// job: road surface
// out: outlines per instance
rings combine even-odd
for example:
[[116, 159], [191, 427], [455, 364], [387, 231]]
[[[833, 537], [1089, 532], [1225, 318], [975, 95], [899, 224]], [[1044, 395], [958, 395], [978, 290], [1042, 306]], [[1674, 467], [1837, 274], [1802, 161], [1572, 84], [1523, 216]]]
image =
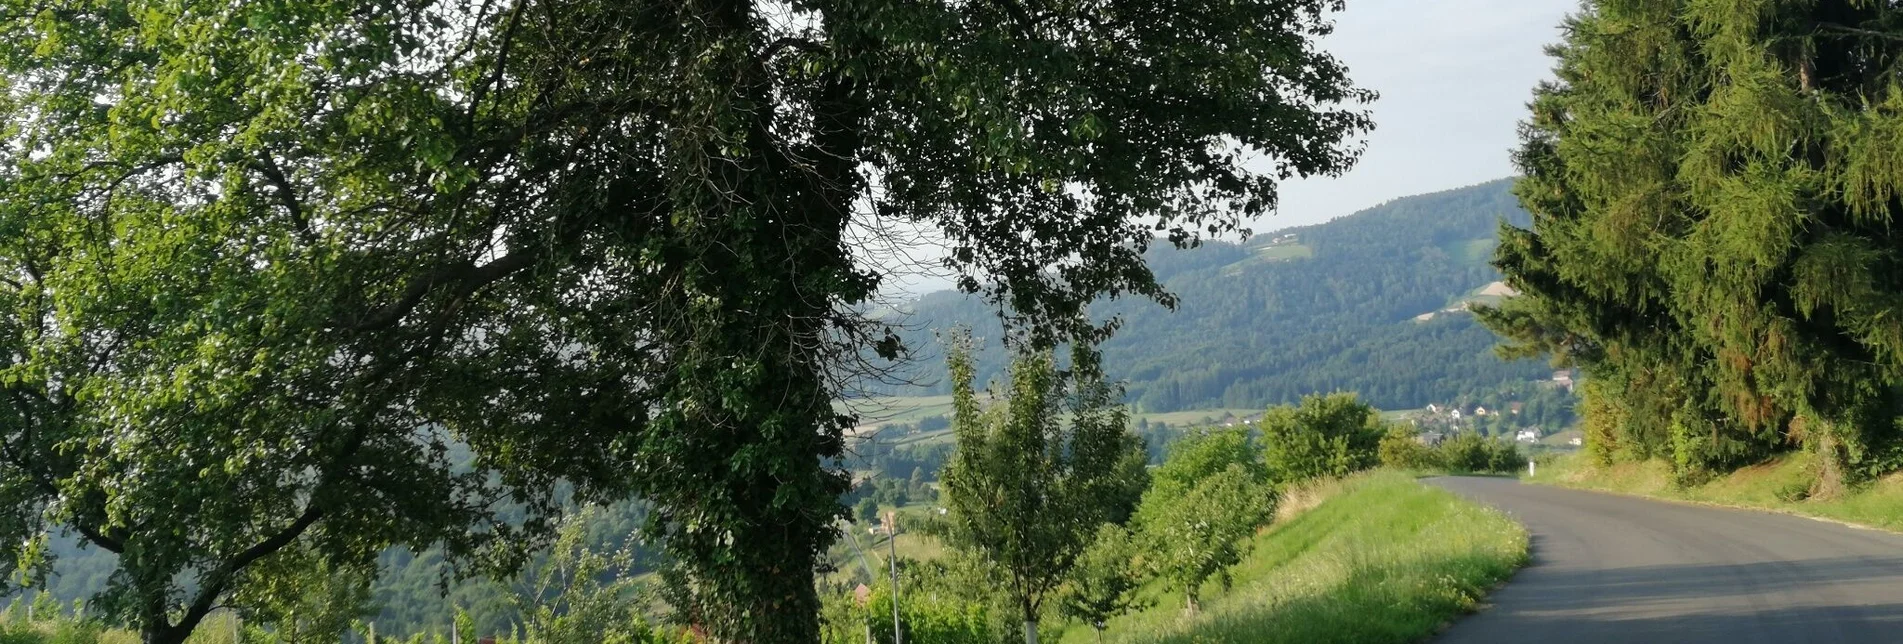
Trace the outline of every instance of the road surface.
[[1449, 477], [1429, 482], [1510, 513], [1532, 534], [1532, 562], [1486, 600], [1492, 607], [1458, 621], [1435, 641], [1445, 644], [1536, 643], [1692, 643], [1903, 642], [1903, 535], [1783, 515], [1678, 504], [1537, 485], [1499, 478]]

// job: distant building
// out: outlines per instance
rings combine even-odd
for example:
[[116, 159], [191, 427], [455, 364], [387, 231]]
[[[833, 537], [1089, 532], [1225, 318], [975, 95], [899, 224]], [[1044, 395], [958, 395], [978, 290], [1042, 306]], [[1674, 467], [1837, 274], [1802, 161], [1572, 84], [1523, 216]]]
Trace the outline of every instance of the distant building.
[[1555, 386], [1562, 387], [1570, 391], [1574, 390], [1575, 382], [1571, 370], [1561, 370], [1553, 373], [1551, 381]]
[[1520, 429], [1515, 436], [1515, 440], [1520, 442], [1531, 443], [1537, 442], [1540, 438], [1540, 433], [1537, 428]]
[[1520, 414], [1524, 407], [1524, 403], [1520, 402], [1511, 402], [1508, 406], [1509, 413], [1515, 415]]
[[1574, 437], [1569, 439], [1568, 443], [1573, 446], [1579, 446], [1583, 445], [1583, 439], [1580, 437]]
[[1474, 416], [1484, 416], [1489, 415], [1490, 412], [1483, 406], [1477, 406], [1474, 412]]

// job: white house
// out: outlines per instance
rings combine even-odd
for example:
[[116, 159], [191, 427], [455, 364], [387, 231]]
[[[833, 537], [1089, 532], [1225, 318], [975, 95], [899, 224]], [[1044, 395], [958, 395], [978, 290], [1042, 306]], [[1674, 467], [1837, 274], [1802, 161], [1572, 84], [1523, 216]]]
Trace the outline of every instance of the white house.
[[1535, 428], [1520, 429], [1515, 436], [1515, 440], [1521, 442], [1530, 443], [1537, 442], [1540, 437], [1539, 431]]
[[1475, 408], [1474, 415], [1477, 416], [1485, 416], [1490, 413], [1484, 406], [1480, 406]]

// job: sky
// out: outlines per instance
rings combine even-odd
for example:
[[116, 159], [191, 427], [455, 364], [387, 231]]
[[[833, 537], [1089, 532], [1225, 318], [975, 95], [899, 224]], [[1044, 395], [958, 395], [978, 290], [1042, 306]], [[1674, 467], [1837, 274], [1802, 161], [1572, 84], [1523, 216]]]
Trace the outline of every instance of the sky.
[[1460, 187], [1513, 175], [1509, 153], [1517, 144], [1517, 127], [1536, 84], [1551, 77], [1551, 63], [1542, 48], [1559, 40], [1562, 17], [1578, 10], [1579, 0], [1348, 0], [1346, 10], [1336, 15], [1336, 32], [1321, 42], [1321, 47], [1344, 61], [1355, 84], [1381, 93], [1370, 109], [1377, 126], [1358, 165], [1343, 177], [1289, 181], [1281, 187], [1281, 212], [1253, 223], [1255, 232], [1322, 222], [1400, 197]]
[[[1355, 85], [1377, 91], [1381, 97], [1368, 107], [1377, 125], [1357, 166], [1341, 177], [1291, 180], [1280, 187], [1280, 212], [1250, 223], [1257, 234], [1281, 228], [1319, 223], [1406, 196], [1457, 188], [1513, 175], [1509, 152], [1517, 146], [1517, 127], [1536, 84], [1553, 76], [1544, 47], [1559, 40], [1561, 19], [1578, 9], [1579, 0], [1348, 0], [1346, 10], [1333, 16], [1337, 29], [1319, 45], [1344, 62]], [[951, 279], [931, 261], [902, 261], [882, 256], [874, 261], [893, 270], [885, 288], [903, 297], [951, 287]]]

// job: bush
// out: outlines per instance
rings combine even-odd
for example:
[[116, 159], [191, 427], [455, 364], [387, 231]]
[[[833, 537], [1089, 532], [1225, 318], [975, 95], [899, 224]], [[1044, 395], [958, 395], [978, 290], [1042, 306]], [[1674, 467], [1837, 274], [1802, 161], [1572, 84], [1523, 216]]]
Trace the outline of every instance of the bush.
[[1464, 433], [1445, 440], [1435, 448], [1442, 468], [1458, 472], [1475, 472], [1508, 473], [1516, 471], [1525, 465], [1526, 459], [1511, 442], [1503, 440], [1492, 440], [1473, 433]]
[[1239, 466], [1256, 479], [1267, 476], [1258, 458], [1259, 450], [1251, 441], [1245, 428], [1231, 429], [1205, 429], [1192, 431], [1171, 444], [1166, 461], [1152, 472], [1152, 488], [1162, 494], [1170, 496], [1181, 495], [1204, 479], [1226, 470], [1232, 465]]
[[1409, 428], [1399, 425], [1390, 428], [1380, 440], [1378, 448], [1379, 460], [1383, 466], [1395, 469], [1408, 470], [1429, 470], [1440, 469], [1442, 465], [1437, 452], [1432, 448], [1419, 442], [1415, 433]]
[[1278, 483], [1291, 483], [1324, 476], [1343, 476], [1378, 464], [1378, 447], [1384, 432], [1377, 413], [1351, 393], [1337, 393], [1324, 396], [1306, 396], [1298, 406], [1281, 406], [1269, 409], [1261, 422], [1266, 466], [1273, 480]]

